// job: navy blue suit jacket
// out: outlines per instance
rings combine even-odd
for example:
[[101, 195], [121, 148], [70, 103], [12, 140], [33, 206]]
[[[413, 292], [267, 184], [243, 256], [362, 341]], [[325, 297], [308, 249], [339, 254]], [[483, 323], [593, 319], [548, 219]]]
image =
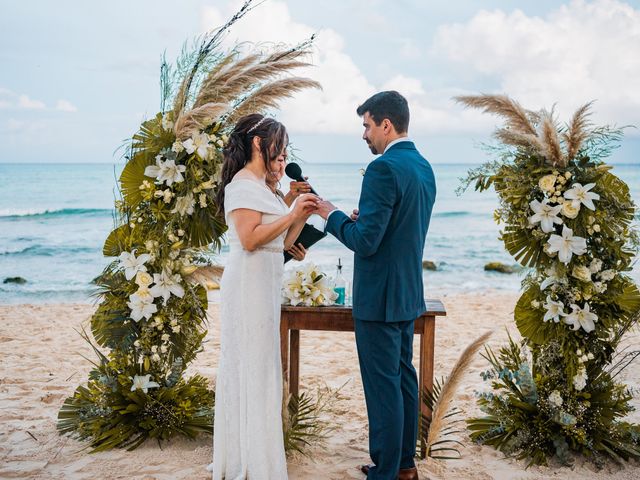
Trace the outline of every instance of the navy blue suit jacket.
[[360, 320], [392, 322], [414, 320], [425, 311], [422, 274], [422, 260], [424, 246], [436, 193], [435, 178], [430, 164], [417, 150], [413, 142], [403, 141], [393, 145], [382, 155], [369, 164], [364, 176], [359, 205], [359, 219], [354, 222], [344, 212], [336, 211], [329, 216], [325, 230], [332, 234], [343, 244], [354, 252], [353, 316]]

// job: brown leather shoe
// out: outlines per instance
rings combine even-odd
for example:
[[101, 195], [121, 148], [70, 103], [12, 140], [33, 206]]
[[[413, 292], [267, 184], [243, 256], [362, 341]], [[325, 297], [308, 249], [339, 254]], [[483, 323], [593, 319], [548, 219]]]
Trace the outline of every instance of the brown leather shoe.
[[412, 467], [414, 468], [400, 469], [398, 475], [398, 480], [419, 480], [418, 472], [416, 467]]
[[[416, 467], [405, 469], [400, 469], [398, 475], [398, 480], [419, 480], [418, 472]], [[361, 472], [368, 476], [369, 470], [375, 465], [371, 464], [363, 465], [359, 467]]]
[[360, 471], [366, 475], [368, 475], [370, 469], [376, 465], [373, 464], [367, 464], [359, 466]]

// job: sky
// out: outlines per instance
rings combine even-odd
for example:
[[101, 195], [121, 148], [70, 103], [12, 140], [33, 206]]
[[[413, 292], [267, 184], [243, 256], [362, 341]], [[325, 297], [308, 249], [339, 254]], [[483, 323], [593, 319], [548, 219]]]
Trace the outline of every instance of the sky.
[[[461, 108], [451, 98], [459, 94], [506, 93], [530, 109], [555, 108], [560, 121], [568, 121], [576, 107], [595, 99], [593, 121], [599, 124], [640, 125], [640, 1], [592, 0], [518, 2], [503, 0], [410, 1], [348, 0], [266, 0], [236, 24], [224, 43], [225, 49], [238, 41], [295, 44], [317, 32], [311, 68], [299, 73], [320, 81], [324, 90], [305, 91], [286, 101], [275, 115], [287, 126], [294, 147], [305, 162], [365, 162], [372, 159], [361, 137], [361, 122], [354, 109], [376, 90], [396, 89], [407, 97], [411, 112], [410, 135], [432, 163], [476, 163], [488, 159], [477, 144], [488, 141], [499, 119]], [[243, 2], [235, 0], [111, 0], [107, 2], [27, 0], [0, 0], [0, 163], [121, 162], [118, 147], [138, 129], [139, 123], [159, 110], [159, 68], [163, 52], [170, 62], [175, 60], [184, 42], [221, 25]], [[618, 162], [640, 162], [640, 129], [629, 128], [622, 146], [611, 160]]]

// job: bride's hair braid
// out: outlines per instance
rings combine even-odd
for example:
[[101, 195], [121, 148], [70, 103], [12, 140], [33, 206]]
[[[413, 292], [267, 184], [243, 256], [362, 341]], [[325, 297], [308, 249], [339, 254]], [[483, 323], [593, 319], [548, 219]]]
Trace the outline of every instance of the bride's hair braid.
[[272, 118], [257, 114], [251, 114], [240, 118], [229, 136], [228, 142], [223, 150], [223, 162], [221, 174], [221, 182], [218, 187], [216, 198], [219, 213], [224, 211], [224, 190], [234, 177], [251, 159], [253, 138], [257, 136], [261, 139], [260, 148], [267, 172], [269, 169], [269, 163], [277, 158], [288, 143], [288, 135], [284, 125]]

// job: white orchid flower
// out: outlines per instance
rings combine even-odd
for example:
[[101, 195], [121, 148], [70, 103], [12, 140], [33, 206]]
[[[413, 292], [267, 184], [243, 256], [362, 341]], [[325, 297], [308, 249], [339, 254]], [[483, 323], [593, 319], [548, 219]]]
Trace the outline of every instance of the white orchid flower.
[[154, 274], [154, 286], [149, 290], [154, 297], [163, 297], [163, 302], [165, 305], [172, 294], [180, 298], [184, 297], [184, 289], [180, 283], [182, 277], [178, 274], [173, 275], [165, 270], [160, 274]]
[[139, 272], [146, 272], [147, 270], [145, 263], [150, 260], [151, 256], [148, 254], [142, 254], [137, 257], [135, 255], [136, 249], [134, 249], [130, 252], [122, 252], [119, 256], [120, 266], [125, 269], [125, 278], [130, 281]]
[[133, 383], [131, 387], [131, 391], [141, 390], [145, 393], [148, 393], [148, 388], [156, 388], [161, 386], [157, 383], [150, 380], [151, 375], [149, 374], [147, 375], [141, 375], [143, 376], [135, 375], [133, 378]]
[[571, 188], [564, 193], [564, 198], [571, 200], [574, 206], [581, 204], [591, 210], [595, 210], [594, 200], [599, 200], [600, 196], [596, 193], [588, 191], [595, 187], [595, 183], [590, 183], [584, 186], [579, 183], [574, 183]]
[[587, 333], [593, 331], [595, 328], [595, 324], [598, 320], [598, 316], [594, 313], [590, 312], [590, 307], [588, 303], [584, 303], [584, 308], [580, 308], [577, 304], [572, 304], [571, 307], [573, 311], [564, 319], [565, 323], [571, 325], [573, 330], [575, 331], [581, 328]]
[[140, 321], [143, 317], [149, 320], [153, 314], [157, 312], [157, 306], [153, 302], [153, 295], [140, 295], [136, 293], [131, 295], [130, 296], [127, 305], [131, 310], [130, 318], [136, 322]]
[[542, 321], [547, 322], [552, 319], [555, 323], [559, 322], [561, 317], [568, 316], [564, 311], [564, 304], [559, 301], [553, 301], [550, 296], [546, 296], [546, 303], [542, 306], [547, 310]]
[[558, 252], [558, 257], [561, 262], [567, 264], [571, 261], [572, 255], [582, 255], [587, 251], [586, 239], [582, 237], [573, 236], [573, 231], [565, 225], [563, 226], [562, 235], [552, 234], [547, 243], [548, 247], [547, 250], [551, 253]]
[[204, 160], [208, 159], [209, 137], [206, 133], [201, 133], [199, 134], [195, 134], [190, 138], [183, 142], [183, 145], [188, 154], [193, 154], [195, 151], [199, 157]]
[[530, 202], [530, 206], [534, 213], [533, 215], [528, 218], [530, 224], [540, 223], [543, 232], [548, 233], [554, 231], [554, 224], [561, 224], [563, 221], [558, 215], [562, 209], [562, 205], [552, 206], [548, 205], [548, 199], [545, 199], [541, 202], [534, 200]]

